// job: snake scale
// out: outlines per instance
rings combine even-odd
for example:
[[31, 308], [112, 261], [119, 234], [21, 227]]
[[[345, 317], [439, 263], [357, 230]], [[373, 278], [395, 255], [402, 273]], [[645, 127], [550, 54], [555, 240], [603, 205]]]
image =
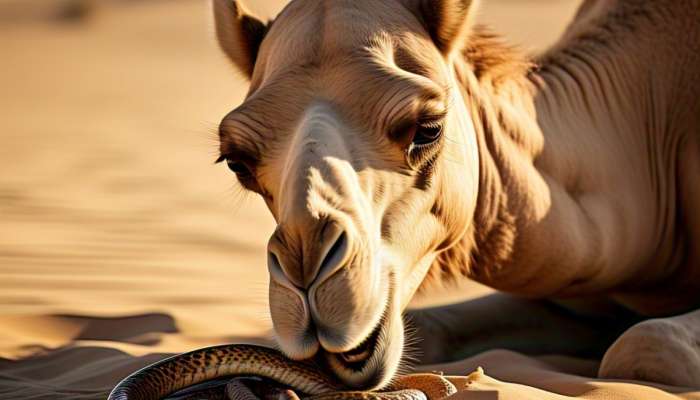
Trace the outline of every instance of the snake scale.
[[[231, 344], [204, 348], [168, 358], [146, 367], [132, 374], [119, 383], [109, 395], [108, 400], [159, 400], [186, 387], [221, 377], [256, 376], [276, 381], [306, 395], [305, 400], [427, 400], [425, 389], [421, 390], [405, 388], [400, 385], [390, 392], [341, 391], [344, 386], [335, 379], [317, 370], [307, 363], [290, 360], [278, 351], [260, 346], [241, 344]], [[442, 397], [453, 393], [455, 389], [446, 386], [436, 393]]]

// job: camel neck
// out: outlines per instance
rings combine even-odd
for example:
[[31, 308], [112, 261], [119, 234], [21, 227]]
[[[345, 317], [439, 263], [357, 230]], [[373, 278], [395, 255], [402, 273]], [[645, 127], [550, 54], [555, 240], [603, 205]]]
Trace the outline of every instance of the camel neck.
[[[502, 290], [530, 296], [552, 296], [609, 289], [624, 282], [634, 262], [632, 254], [621, 254], [620, 239], [628, 239], [633, 230], [622, 213], [625, 203], [623, 186], [616, 186], [631, 154], [625, 154], [623, 147], [609, 149], [612, 140], [614, 148], [623, 145], [615, 137], [614, 124], [600, 124], [591, 114], [608, 111], [593, 109], [591, 105], [580, 101], [581, 92], [575, 95], [566, 78], [532, 74], [526, 78], [518, 78], [505, 93], [487, 86], [478, 95], [477, 130], [480, 160], [480, 185], [474, 224], [472, 278]], [[626, 260], [614, 266], [612, 260]]]
[[[585, 194], [575, 178], [580, 166], [572, 163], [573, 159], [558, 142], [549, 137], [555, 133], [543, 118], [539, 102], [542, 98], [541, 85], [537, 76], [523, 74], [495, 85], [490, 82], [479, 82], [479, 89], [473, 91], [474, 113], [480, 159], [479, 193], [474, 218], [472, 261], [469, 271], [471, 278], [501, 290], [529, 296], [548, 297], [575, 291], [579, 288], [589, 290], [590, 281], [603, 267], [599, 258], [601, 242], [594, 222], [579, 200]], [[575, 153], [577, 145], [565, 140], [560, 143], [571, 145], [570, 151]], [[548, 162], [543, 163], [543, 157], [548, 157]]]
[[[622, 2], [604, 18], [582, 30], [574, 26], [559, 45], [539, 61], [540, 69], [531, 77], [536, 87], [533, 99], [537, 113], [537, 123], [544, 139], [542, 151], [533, 161], [535, 169], [547, 180], [554, 208], [569, 210], [567, 216], [576, 217], [576, 226], [581, 226], [580, 237], [573, 241], [580, 250], [570, 249], [583, 263], [575, 282], [566, 289], [567, 293], [593, 290], [606, 291], [633, 309], [650, 314], [682, 309], [694, 295], [684, 296], [683, 292], [694, 292], [697, 288], [686, 289], [686, 283], [696, 279], [699, 270], [688, 259], [689, 238], [684, 227], [680, 178], [694, 172], [683, 170], [685, 149], [693, 146], [693, 127], [700, 123], [697, 101], [700, 56], [696, 49], [699, 33], [679, 29], [684, 1], [658, 12], [656, 2], [634, 5]], [[650, 298], [652, 293], [658, 293], [653, 302], [641, 303], [638, 299]], [[555, 230], [567, 238], [565, 225]], [[613, 25], [623, 16], [626, 22], [624, 26]], [[666, 27], [660, 35], [659, 26]]]
[[[683, 142], [683, 134], [667, 116], [674, 115], [674, 101], [668, 88], [678, 86], [663, 79], [679, 79], [678, 74], [662, 73], [678, 69], [665, 60], [655, 59], [638, 41], [639, 28], [628, 24], [625, 32], [604, 38], [588, 32], [578, 33], [583, 39], [563, 44], [539, 61], [537, 69], [496, 85], [475, 79], [465, 84], [474, 101], [480, 157], [480, 190], [473, 231], [473, 263], [469, 271], [473, 278], [499, 289], [531, 296], [546, 296], [645, 291], [675, 278], [683, 261], [683, 244], [677, 229], [677, 198], [673, 188], [679, 147]], [[635, 23], [642, 23], [647, 16], [640, 12]], [[610, 35], [604, 26], [601, 34]]]

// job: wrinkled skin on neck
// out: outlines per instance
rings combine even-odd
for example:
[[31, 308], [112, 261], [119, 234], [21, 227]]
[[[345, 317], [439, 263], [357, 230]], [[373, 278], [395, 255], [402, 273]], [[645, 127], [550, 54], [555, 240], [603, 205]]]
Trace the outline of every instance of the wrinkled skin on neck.
[[[335, 374], [350, 386], [367, 388], [385, 385], [400, 366], [404, 343], [402, 313], [439, 253], [464, 237], [469, 228], [476, 203], [478, 167], [474, 129], [452, 65], [451, 55], [442, 53], [414, 12], [398, 2], [336, 2], [294, 1], [281, 13], [262, 41], [251, 78], [251, 89], [244, 103], [228, 115], [221, 124], [221, 153], [245, 187], [263, 196], [278, 225], [269, 242], [270, 308], [277, 340], [282, 350], [293, 359], [316, 358], [328, 364]], [[427, 143], [418, 139], [422, 128], [440, 137]]]

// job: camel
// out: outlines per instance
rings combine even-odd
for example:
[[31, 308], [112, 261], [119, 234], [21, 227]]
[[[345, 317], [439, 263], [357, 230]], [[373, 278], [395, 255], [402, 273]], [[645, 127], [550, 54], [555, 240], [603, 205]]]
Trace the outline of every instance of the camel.
[[[700, 152], [700, 7], [697, 1], [586, 0], [559, 42], [542, 55], [528, 58], [475, 21], [477, 0], [292, 0], [272, 22], [261, 21], [236, 0], [213, 0], [216, 31], [221, 48], [250, 85], [245, 101], [223, 118], [219, 131], [221, 157], [244, 188], [261, 195], [278, 224], [268, 243], [269, 299], [275, 337], [280, 348], [290, 359], [317, 359], [349, 387], [378, 389], [406, 368], [414, 351], [422, 364], [449, 360], [501, 347], [529, 354], [557, 353], [600, 358], [599, 378], [642, 380], [691, 387], [700, 385]], [[407, 309], [413, 296], [439, 289], [438, 283], [470, 279], [497, 289], [499, 294], [468, 302], [420, 310]]]

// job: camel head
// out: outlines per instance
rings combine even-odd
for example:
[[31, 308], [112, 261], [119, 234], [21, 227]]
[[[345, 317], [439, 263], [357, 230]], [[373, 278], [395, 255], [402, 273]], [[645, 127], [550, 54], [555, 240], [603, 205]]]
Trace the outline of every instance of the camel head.
[[453, 65], [467, 39], [474, 6], [469, 0], [293, 0], [272, 23], [264, 23], [247, 12], [239, 2], [232, 0], [213, 0], [219, 44], [238, 70], [251, 81], [246, 100], [224, 118], [220, 126], [221, 161], [225, 161], [244, 187], [262, 196], [278, 224], [268, 243], [269, 303], [278, 346], [291, 358], [321, 361], [351, 388], [379, 387], [387, 383], [401, 365], [404, 343], [402, 312], [440, 253], [462, 239], [469, 228], [476, 204], [478, 159], [474, 129]]

